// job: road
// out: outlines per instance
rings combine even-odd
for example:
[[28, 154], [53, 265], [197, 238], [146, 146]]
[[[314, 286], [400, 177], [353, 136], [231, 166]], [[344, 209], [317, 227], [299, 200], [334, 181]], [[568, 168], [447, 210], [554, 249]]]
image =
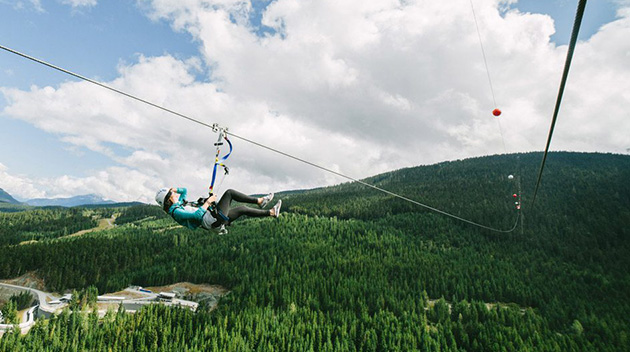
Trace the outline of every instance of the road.
[[[64, 305], [58, 305], [50, 304], [49, 301], [58, 300], [58, 298], [48, 293], [35, 289], [4, 283], [0, 283], [0, 287], [11, 289], [22, 292], [30, 292], [39, 302], [39, 304], [32, 307], [22, 316], [22, 322], [17, 326], [23, 334], [28, 332], [35, 323], [35, 318], [41, 314], [48, 316], [57, 312]], [[14, 325], [6, 324], [0, 324], [0, 334], [13, 329]]]
[[36, 296], [36, 298], [40, 303], [40, 309], [48, 313], [54, 313], [59, 308], [58, 305], [52, 305], [47, 302], [57, 300], [60, 298], [52, 295], [52, 294], [31, 288], [24, 287], [5, 283], [0, 283], [0, 287], [5, 287], [13, 289], [20, 291], [26, 291], [30, 292]]
[[116, 216], [114, 215], [113, 214], [111, 218], [100, 219], [99, 222], [98, 226], [93, 228], [79, 231], [75, 233], [60, 237], [58, 239], [74, 237], [80, 236], [88, 233], [110, 229], [116, 226], [115, 224]]
[[[27, 333], [35, 323], [35, 319], [38, 312], [39, 304], [30, 308], [22, 316], [22, 322], [18, 324], [18, 328], [22, 331], [23, 334]], [[46, 297], [50, 295], [41, 291], [26, 287], [17, 286], [9, 284], [0, 283], [0, 287], [2, 287], [19, 291], [26, 291], [31, 293], [37, 296], [37, 299], [45, 305], [47, 309], [51, 309], [50, 305], [46, 301]], [[5, 332], [13, 329], [14, 325], [8, 324], [0, 324], [0, 336]]]

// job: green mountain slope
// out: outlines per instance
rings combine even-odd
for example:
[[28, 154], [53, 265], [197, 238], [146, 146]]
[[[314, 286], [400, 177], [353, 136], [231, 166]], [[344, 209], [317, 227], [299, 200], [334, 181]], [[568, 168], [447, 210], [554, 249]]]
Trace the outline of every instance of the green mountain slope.
[[[371, 178], [379, 186], [475, 221], [503, 228], [512, 227], [516, 213], [512, 196], [521, 181], [524, 225], [510, 234], [493, 233], [352, 184], [284, 195], [288, 211], [279, 219], [253, 219], [236, 222], [225, 237], [179, 228], [156, 207], [119, 208], [121, 222], [115, 229], [71, 239], [41, 241], [35, 245], [0, 245], [0, 277], [11, 278], [36, 270], [52, 291], [96, 285], [101, 292], [110, 292], [132, 284], [161, 285], [179, 281], [219, 284], [231, 290], [215, 311], [194, 313], [156, 306], [131, 316], [117, 314], [97, 324], [79, 314], [65, 315], [41, 324], [24, 337], [12, 336], [0, 338], [0, 351], [49, 349], [126, 350], [280, 350], [349, 351], [436, 350], [628, 351], [630, 268], [630, 185], [630, 157], [598, 154], [551, 153], [536, 208], [530, 210], [528, 203], [541, 154], [494, 156], [401, 170]], [[18, 214], [0, 214], [0, 221], [13, 222]], [[37, 223], [21, 214], [24, 226]]]
[[[534, 188], [541, 157], [540, 153], [493, 156], [399, 170], [366, 179], [367, 182], [436, 208], [473, 221], [502, 228], [511, 228], [515, 211], [512, 194], [519, 193], [525, 206], [524, 213], [528, 215], [528, 202]], [[572, 217], [575, 212], [586, 213], [609, 213], [618, 215], [630, 205], [630, 185], [626, 180], [630, 179], [630, 157], [619, 155], [572, 153], [550, 153], [539, 195], [539, 202], [532, 216], [549, 212], [566, 214]], [[358, 184], [347, 183], [337, 186], [325, 188], [287, 197], [287, 203], [294, 211], [314, 215], [336, 216], [342, 218], [375, 219], [383, 214], [426, 213], [427, 209], [400, 200]], [[509, 174], [516, 177], [512, 180], [508, 179]]]
[[0, 189], [0, 203], [7, 203], [14, 204], [18, 204], [21, 203], [16, 200], [8, 193], [1, 188]]

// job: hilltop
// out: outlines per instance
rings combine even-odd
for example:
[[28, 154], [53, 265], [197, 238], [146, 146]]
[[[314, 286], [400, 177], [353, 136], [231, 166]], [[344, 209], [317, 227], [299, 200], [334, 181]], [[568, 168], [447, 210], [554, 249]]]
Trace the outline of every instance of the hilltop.
[[[441, 163], [433, 165], [407, 168], [364, 179], [369, 183], [447, 212], [496, 227], [510, 228], [515, 212], [513, 194], [517, 193], [524, 206], [523, 215], [536, 218], [546, 213], [565, 214], [580, 221], [588, 221], [591, 216], [576, 216], [576, 212], [585, 215], [596, 214], [622, 216], [619, 222], [623, 224], [630, 206], [630, 156], [609, 154], [556, 152], [549, 155], [535, 211], [528, 213], [528, 206], [535, 184], [542, 153], [533, 153], [489, 156]], [[340, 185], [311, 190], [296, 194], [289, 194], [285, 197], [287, 206], [295, 212], [311, 215], [334, 216], [346, 219], [377, 219], [384, 214], [429, 213], [425, 208], [406, 202], [355, 183], [345, 183]], [[511, 181], [509, 175], [515, 176]]]
[[103, 205], [114, 204], [115, 202], [110, 200], [106, 200], [99, 196], [94, 194], [89, 194], [63, 198], [42, 198], [30, 199], [25, 202], [29, 205], [42, 207], [43, 206], [55, 206], [70, 207], [92, 205]]

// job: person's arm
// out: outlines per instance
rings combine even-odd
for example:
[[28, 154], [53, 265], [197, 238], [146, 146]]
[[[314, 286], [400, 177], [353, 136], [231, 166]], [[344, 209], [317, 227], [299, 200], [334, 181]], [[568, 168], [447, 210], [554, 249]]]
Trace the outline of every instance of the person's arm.
[[180, 194], [179, 200], [185, 200], [187, 195], [187, 189], [185, 188], [179, 187], [181, 188], [172, 188], [171, 190], [172, 192]]
[[203, 217], [207, 210], [207, 208], [205, 208], [201, 207], [194, 211], [185, 210], [185, 209], [177, 207], [173, 212], [173, 216], [176, 220], [181, 221], [183, 221], [195, 219], [201, 221]]

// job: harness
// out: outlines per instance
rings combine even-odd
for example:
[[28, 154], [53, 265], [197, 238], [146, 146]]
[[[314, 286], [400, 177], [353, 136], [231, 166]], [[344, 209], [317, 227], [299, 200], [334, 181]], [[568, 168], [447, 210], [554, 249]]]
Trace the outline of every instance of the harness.
[[[195, 207], [200, 207], [204, 203], [207, 198], [200, 198], [196, 201], [190, 202], [185, 200], [179, 205], [172, 207], [168, 214], [173, 218], [175, 210], [179, 208], [184, 209], [185, 206], [189, 205]], [[214, 202], [207, 210], [215, 219], [219, 220], [223, 220], [224, 223], [229, 224], [230, 218], [217, 208]], [[217, 221], [212, 225], [218, 225], [216, 227], [222, 223], [221, 221]]]

